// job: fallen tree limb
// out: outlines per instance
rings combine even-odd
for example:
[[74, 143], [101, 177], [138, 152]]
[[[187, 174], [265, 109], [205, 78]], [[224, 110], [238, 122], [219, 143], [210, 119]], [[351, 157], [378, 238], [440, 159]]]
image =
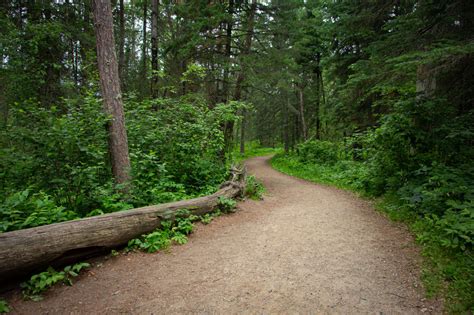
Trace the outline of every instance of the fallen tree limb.
[[210, 212], [219, 205], [219, 197], [233, 198], [242, 194], [245, 186], [245, 169], [239, 170], [233, 167], [231, 180], [223, 184], [217, 192], [211, 195], [188, 200], [150, 206], [70, 221], [21, 230], [4, 233], [0, 234], [0, 279], [8, 279], [21, 276], [44, 268], [49, 265], [69, 263], [80, 258], [89, 257], [100, 252], [126, 244], [129, 240], [150, 232], [159, 227], [162, 220], [173, 220], [178, 209], [188, 209], [192, 214], [201, 215]]

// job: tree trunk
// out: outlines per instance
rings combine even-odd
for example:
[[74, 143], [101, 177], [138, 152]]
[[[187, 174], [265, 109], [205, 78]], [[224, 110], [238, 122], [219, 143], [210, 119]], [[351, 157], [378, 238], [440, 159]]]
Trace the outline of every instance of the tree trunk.
[[[233, 24], [234, 2], [233, 0], [229, 0], [228, 11], [229, 17], [226, 22], [226, 43], [224, 48], [225, 62], [223, 78], [223, 85], [221, 98], [221, 102], [227, 103], [229, 99], [229, 76], [231, 61], [230, 59], [231, 55], [232, 33]], [[221, 153], [221, 158], [224, 162], [226, 152], [230, 152], [232, 150], [233, 138], [234, 122], [232, 121], [225, 122], [223, 127], [224, 139], [224, 149]]]
[[[81, 58], [80, 63], [80, 71], [81, 83], [82, 87], [85, 87], [88, 80], [88, 73], [86, 69], [87, 64], [89, 61], [87, 57], [87, 53], [93, 49], [92, 43], [88, 40], [88, 36], [82, 36], [79, 38], [80, 44], [80, 54]], [[82, 32], [86, 34], [92, 34], [91, 24], [92, 24], [90, 20], [91, 2], [90, 0], [84, 0], [83, 3], [83, 24], [82, 22], [83, 27]]]
[[[136, 56], [136, 32], [132, 32], [130, 36], [130, 38], [126, 47], [125, 54], [125, 59], [124, 63], [126, 68], [128, 68], [133, 60], [133, 64], [135, 64]], [[135, 10], [130, 10], [130, 15], [131, 25], [135, 25], [135, 21], [136, 19], [135, 14]], [[134, 75], [134, 80], [136, 80], [136, 78]]]
[[436, 72], [432, 70], [435, 68], [431, 65], [425, 64], [418, 66], [417, 70], [416, 87], [416, 93], [418, 94], [418, 98], [423, 97], [431, 97], [435, 93], [436, 87]]
[[316, 139], [319, 140], [320, 140], [320, 117], [321, 97], [322, 90], [321, 85], [321, 73], [318, 71], [316, 75], [317, 85], [318, 89], [317, 90], [317, 96], [315, 113], [316, 115]]
[[289, 114], [290, 98], [288, 94], [287, 97], [287, 106], [283, 105], [284, 109], [284, 147], [285, 153], [288, 153], [289, 151], [290, 145], [289, 126]]
[[228, 8], [228, 12], [229, 16], [226, 22], [226, 32], [225, 39], [226, 39], [224, 48], [225, 62], [223, 81], [223, 89], [221, 97], [221, 102], [226, 103], [229, 97], [229, 73], [231, 61], [230, 59], [231, 55], [232, 34], [233, 22], [234, 4], [234, 0], [229, 0]]
[[316, 119], [316, 139], [320, 140], [321, 138], [321, 103], [322, 105], [321, 100], [322, 99], [324, 103], [324, 90], [322, 76], [320, 65], [321, 55], [318, 51], [316, 59], [317, 64], [316, 73], [317, 88], [318, 96], [317, 94]]
[[219, 206], [219, 197], [235, 198], [243, 193], [245, 184], [245, 169], [241, 170], [234, 169], [232, 180], [223, 184], [220, 190], [211, 195], [188, 200], [145, 207], [59, 223], [5, 233], [0, 233], [0, 279], [19, 277], [28, 273], [38, 271], [50, 265], [57, 266], [72, 263], [84, 257], [90, 257], [125, 244], [130, 240], [144, 234], [151, 232], [160, 226], [162, 220], [174, 220], [177, 210], [188, 209], [193, 215], [201, 215], [209, 212]]
[[240, 154], [242, 154], [242, 156], [245, 152], [245, 135], [246, 117], [246, 109], [243, 109], [242, 112], [242, 117], [240, 133]]
[[122, 84], [122, 88], [123, 90], [125, 79], [125, 54], [124, 50], [125, 44], [125, 25], [124, 0], [120, 0], [119, 3], [119, 69], [120, 79]]
[[303, 139], [305, 142], [307, 138], [307, 129], [305, 120], [304, 107], [304, 98], [303, 87], [301, 86], [298, 87], [299, 101], [299, 112], [301, 124], [301, 129], [302, 133]]
[[158, 76], [157, 71], [158, 73], [158, 12], [159, 0], [152, 0], [152, 5], [151, 38], [151, 56], [152, 70], [151, 93], [153, 98], [157, 98], [157, 92], [156, 94]]
[[109, 147], [113, 176], [117, 184], [126, 184], [130, 179], [130, 163], [128, 151], [128, 143], [126, 131], [122, 98], [118, 68], [115, 52], [115, 45], [113, 31], [113, 21], [110, 0], [93, 0], [93, 6], [94, 24], [96, 36], [97, 48], [97, 58], [100, 80], [102, 97], [106, 114], [110, 116], [108, 126], [108, 133]]
[[147, 0], [143, 1], [143, 22], [142, 31], [143, 35], [142, 48], [142, 80], [146, 81], [147, 75], [147, 10], [148, 12], [147, 4]]
[[254, 26], [253, 28], [254, 23], [254, 19], [256, 8], [256, 0], [253, 0], [250, 9], [247, 19], [247, 31], [245, 39], [245, 42], [243, 50], [239, 59], [240, 63], [240, 70], [236, 82], [236, 86], [234, 94], [234, 100], [239, 101], [241, 98], [241, 93], [242, 85], [245, 79], [246, 67], [242, 57], [247, 56], [250, 52], [251, 47], [252, 43], [253, 34]]
[[[239, 101], [241, 98], [241, 93], [243, 83], [245, 79], [246, 70], [245, 63], [242, 59], [250, 53], [252, 41], [254, 27], [253, 27], [256, 8], [256, 0], [252, 0], [252, 2], [249, 13], [247, 19], [247, 32], [245, 40], [244, 48], [239, 59], [240, 59], [240, 70], [236, 82], [236, 86], [234, 94], [234, 100]], [[240, 134], [240, 153], [243, 154], [245, 153], [245, 120], [246, 110], [244, 109], [243, 111]]]

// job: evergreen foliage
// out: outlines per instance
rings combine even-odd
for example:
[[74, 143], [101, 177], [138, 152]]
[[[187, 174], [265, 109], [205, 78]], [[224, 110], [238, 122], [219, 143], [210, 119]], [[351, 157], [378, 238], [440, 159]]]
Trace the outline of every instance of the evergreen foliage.
[[[109, 123], [117, 118], [105, 114], [102, 102], [105, 96], [100, 90], [96, 47], [91, 0], [81, 1], [3, 1], [0, 5], [0, 227], [3, 232], [212, 193], [226, 179], [228, 162], [260, 154], [279, 152], [279, 145], [287, 153], [272, 160], [275, 166], [289, 173], [384, 198], [387, 210], [392, 216], [408, 218], [424, 247], [437, 277], [449, 284], [450, 311], [457, 312], [472, 310], [472, 266], [474, 170], [472, 163], [474, 155], [474, 1], [464, 0], [356, 1], [303, 0], [239, 1], [163, 1], [149, 0], [113, 2], [114, 31], [125, 117], [131, 181], [122, 187], [113, 180]], [[261, 195], [261, 188], [254, 182], [251, 194]], [[232, 152], [239, 141], [241, 150]], [[230, 202], [223, 201], [223, 206], [231, 208]]]

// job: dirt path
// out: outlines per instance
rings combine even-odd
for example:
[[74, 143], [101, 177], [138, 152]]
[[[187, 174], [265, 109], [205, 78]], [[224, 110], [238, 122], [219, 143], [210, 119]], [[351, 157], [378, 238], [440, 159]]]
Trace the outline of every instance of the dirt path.
[[278, 313], [332, 314], [337, 313], [405, 314], [427, 312], [440, 313], [440, 305], [424, 301], [419, 277], [418, 253], [408, 232], [374, 211], [369, 204], [344, 191], [310, 183], [281, 174], [268, 166], [268, 158], [260, 157], [248, 161], [249, 170], [264, 182], [268, 192], [264, 201], [246, 201], [240, 203], [237, 214], [220, 217], [207, 226], [199, 226], [187, 245], [172, 247], [169, 253], [146, 254], [138, 253], [116, 257], [105, 261], [101, 267], [95, 267], [78, 281], [73, 287], [58, 287], [47, 293], [42, 302], [23, 302], [17, 292], [10, 302], [15, 314], [67, 314], [71, 313], [98, 314], [131, 313], [135, 314], [210, 313], [228, 314], [241, 313], [263, 314]]

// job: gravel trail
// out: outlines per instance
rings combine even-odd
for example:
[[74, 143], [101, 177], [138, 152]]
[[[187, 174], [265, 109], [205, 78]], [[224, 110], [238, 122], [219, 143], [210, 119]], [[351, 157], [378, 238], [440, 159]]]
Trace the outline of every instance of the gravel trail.
[[239, 203], [237, 213], [220, 217], [207, 226], [199, 224], [186, 245], [172, 247], [169, 251], [155, 254], [133, 253], [104, 260], [84, 275], [71, 287], [59, 286], [49, 291], [42, 302], [23, 302], [18, 291], [9, 298], [14, 314], [222, 314], [397, 314], [441, 313], [441, 302], [424, 300], [419, 275], [419, 253], [408, 231], [402, 226], [392, 222], [374, 210], [369, 203], [348, 192], [294, 178], [277, 172], [268, 163], [269, 157], [256, 157], [247, 162], [249, 172], [255, 174], [265, 185], [267, 192], [264, 201], [247, 200]]

